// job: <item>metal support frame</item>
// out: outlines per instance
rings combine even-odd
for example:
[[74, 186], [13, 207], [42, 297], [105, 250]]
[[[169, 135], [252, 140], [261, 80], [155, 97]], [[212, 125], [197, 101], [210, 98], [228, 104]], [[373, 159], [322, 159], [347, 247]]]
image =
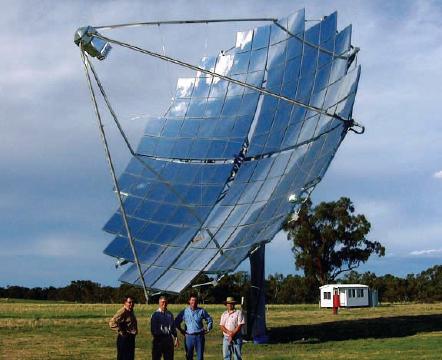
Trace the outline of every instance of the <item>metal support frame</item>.
[[161, 21], [139, 22], [127, 23], [111, 25], [94, 26], [95, 29], [108, 30], [119, 28], [127, 27], [150, 26], [170, 25], [191, 24], [204, 24], [213, 23], [236, 22], [252, 22], [265, 21], [274, 22], [278, 20], [274, 18], [238, 18], [234, 19], [230, 18], [228, 19], [207, 19], [185, 20], [177, 20]]
[[[357, 48], [345, 55], [337, 55], [317, 45], [308, 42], [292, 33], [273, 18], [251, 18], [247, 19], [228, 19], [163, 21], [120, 24], [92, 27], [96, 31], [91, 35], [106, 42], [116, 44], [144, 54], [206, 74], [275, 98], [323, 115], [331, 117], [344, 122], [349, 130], [359, 134], [364, 132], [365, 128], [356, 122], [352, 118], [346, 119], [335, 113], [331, 113], [324, 109], [315, 107], [285, 96], [274, 93], [264, 88], [258, 87], [206, 69], [185, 62], [174, 58], [106, 37], [98, 33], [95, 29], [111, 29], [137, 26], [171, 24], [187, 24], [250, 21], [269, 21], [273, 23], [291, 36], [296, 37], [307, 45], [313, 47], [334, 57], [349, 60], [355, 56], [359, 49]], [[93, 74], [101, 93], [110, 112], [132, 155], [137, 158], [144, 155], [135, 152], [129, 142], [113, 110], [95, 71], [86, 54], [82, 44], [80, 43], [81, 55], [96, 116], [106, 156], [116, 191], [120, 209], [130, 245], [143, 287], [146, 303], [149, 303], [149, 295], [141, 268], [124, 207], [122, 195], [120, 191], [105, 133], [89, 72], [89, 68]], [[250, 295], [253, 302], [249, 308], [251, 334], [255, 337], [265, 336], [266, 332], [265, 313], [265, 270], [264, 266], [265, 254], [265, 243], [250, 253], [251, 275], [252, 286]], [[210, 231], [206, 230], [222, 254], [222, 251]], [[272, 154], [261, 154], [265, 157]], [[361, 130], [353, 129], [355, 127]]]
[[91, 98], [93, 103], [98, 125], [101, 139], [104, 147], [106, 157], [112, 177], [119, 205], [120, 211], [121, 212], [128, 239], [134, 258], [139, 274], [140, 279], [142, 283], [146, 304], [149, 304], [149, 294], [145, 282], [143, 273], [140, 264], [137, 252], [135, 247], [134, 242], [128, 222], [126, 212], [124, 206], [122, 197], [116, 175], [108, 144], [96, 98], [89, 73], [88, 67], [90, 67], [90, 63], [82, 46], [80, 46], [81, 52], [81, 56], [90, 92]]
[[191, 64], [162, 54], [120, 41], [112, 39], [97, 33], [94, 36], [108, 42], [154, 57], [186, 68], [212, 76], [249, 89], [265, 95], [268, 95], [291, 104], [310, 110], [323, 115], [335, 118], [347, 124], [348, 128], [353, 126], [357, 123], [352, 119], [346, 119], [334, 113], [331, 113], [326, 110], [298, 101], [282, 95], [277, 94], [264, 88], [261, 88], [236, 79]]
[[[112, 107], [102, 84], [91, 62], [85, 57], [85, 63], [92, 73], [103, 98], [108, 109], [131, 154], [145, 166], [149, 168], [157, 177], [163, 180], [162, 176], [144, 162], [140, 156], [145, 156], [134, 151], [121, 125], [115, 112]], [[204, 230], [209, 236], [221, 254], [225, 256], [228, 260], [233, 261], [230, 257], [225, 254], [222, 248], [216, 239], [214, 234], [208, 228], [204, 228]], [[196, 212], [191, 207], [187, 207], [188, 211], [192, 214], [202, 226], [204, 222]], [[142, 272], [141, 271], [138, 260], [135, 261], [138, 268], [140, 276], [145, 293], [148, 293], [146, 287]], [[131, 234], [127, 221], [127, 217], [123, 206], [123, 211], [121, 211], [125, 220], [125, 227], [127, 225], [126, 230], [129, 229], [128, 234]], [[171, 190], [184, 203], [181, 196], [171, 185], [167, 185]], [[90, 86], [94, 104], [96, 105], [95, 94], [92, 87]], [[113, 172], [114, 184], [117, 182], [112, 165], [111, 171]], [[117, 196], [121, 196], [121, 192], [117, 190]], [[89, 73], [87, 72], [88, 81], [90, 81]], [[138, 259], [134, 252], [134, 258]], [[119, 185], [115, 185], [116, 190]], [[109, 148], [107, 150], [110, 156]]]
[[[88, 68], [90, 68], [98, 87], [105, 102], [112, 117], [130, 152], [133, 156], [157, 176], [159, 179], [164, 180], [160, 174], [146, 164], [141, 157], [144, 154], [140, 154], [134, 151], [119, 121], [117, 116], [112, 107], [105, 91], [98, 76], [91, 62], [87, 61]], [[208, 234], [212, 241], [218, 249], [221, 254], [226, 257], [229, 261], [233, 261], [230, 257], [225, 254], [221, 246], [216, 239], [214, 234], [210, 230], [209, 228], [204, 228], [204, 231]], [[203, 226], [204, 222], [200, 217], [191, 207], [187, 207], [188, 211], [194, 216], [199, 223]], [[173, 186], [164, 181], [166, 185], [178, 198], [184, 204], [182, 197], [173, 187]], [[143, 282], [143, 287], [145, 287], [144, 283], [144, 279], [140, 277]]]
[[[208, 19], [186, 20], [153, 21], [145, 22], [140, 22], [126, 23], [110, 25], [94, 26], [93, 29], [107, 30], [111, 30], [119, 28], [131, 27], [146, 26], [174, 25], [193, 24], [225, 23], [228, 22], [271, 22], [273, 23], [288, 34], [293, 37], [295, 37], [309, 46], [319, 49], [319, 51], [326, 53], [334, 57], [344, 59], [348, 59], [350, 55], [337, 55], [333, 52], [323, 48], [315, 44], [309, 42], [292, 33], [286, 28], [280, 24], [278, 18], [230, 18], [228, 19]], [[310, 21], [318, 22], [323, 21], [318, 19], [306, 19], [305, 22], [312, 22]]]

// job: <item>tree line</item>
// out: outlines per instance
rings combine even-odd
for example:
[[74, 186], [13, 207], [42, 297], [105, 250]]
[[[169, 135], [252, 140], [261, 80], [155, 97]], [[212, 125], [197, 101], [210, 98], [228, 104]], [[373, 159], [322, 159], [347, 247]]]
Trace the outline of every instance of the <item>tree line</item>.
[[[383, 302], [433, 302], [442, 301], [442, 265], [436, 265], [416, 275], [410, 274], [403, 278], [388, 274], [380, 277], [371, 272], [359, 273], [353, 270], [335, 281], [342, 283], [361, 283], [378, 290], [379, 300]], [[78, 302], [83, 303], [120, 303], [122, 298], [127, 295], [134, 296], [139, 302], [143, 302], [144, 296], [141, 288], [126, 284], [122, 284], [118, 287], [103, 286], [95, 282], [84, 280], [77, 280], [64, 287], [37, 287], [31, 288], [15, 286], [0, 287], [0, 298]], [[284, 304], [317, 303], [319, 299], [319, 282], [313, 278], [299, 275], [290, 275], [274, 274], [267, 277], [266, 284], [266, 300], [268, 304]], [[250, 275], [245, 272], [237, 272], [232, 274], [224, 276], [215, 287], [209, 286], [194, 288], [190, 287], [179, 295], [170, 295], [169, 299], [171, 303], [185, 303], [191, 293], [197, 294], [203, 303], [222, 303], [229, 294], [239, 299], [248, 295], [250, 287]], [[205, 275], [200, 275], [193, 283], [198, 284], [211, 280]], [[152, 301], [157, 301], [157, 297], [153, 297]]]

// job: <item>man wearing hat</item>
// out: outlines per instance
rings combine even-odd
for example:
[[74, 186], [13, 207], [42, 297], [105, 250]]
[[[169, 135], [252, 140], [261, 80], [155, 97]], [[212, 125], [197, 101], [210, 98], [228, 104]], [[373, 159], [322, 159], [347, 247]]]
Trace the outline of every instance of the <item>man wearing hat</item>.
[[235, 310], [235, 306], [236, 302], [233, 297], [228, 297], [224, 303], [228, 309], [222, 314], [220, 322], [220, 327], [224, 335], [223, 340], [223, 356], [224, 360], [230, 360], [233, 354], [233, 359], [238, 360], [242, 360], [241, 351], [242, 344], [241, 329], [245, 322], [244, 317], [241, 310]]

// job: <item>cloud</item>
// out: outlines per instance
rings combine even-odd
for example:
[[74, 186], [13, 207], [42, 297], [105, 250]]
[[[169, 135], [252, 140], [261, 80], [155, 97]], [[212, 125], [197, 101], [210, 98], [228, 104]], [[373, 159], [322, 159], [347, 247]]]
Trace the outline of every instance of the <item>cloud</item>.
[[101, 241], [90, 234], [86, 234], [79, 232], [62, 232], [58, 233], [53, 231], [46, 231], [48, 232], [36, 235], [32, 238], [25, 238], [10, 244], [7, 249], [2, 250], [2, 256], [31, 256], [35, 258], [40, 258], [45, 257], [55, 259], [70, 259], [72, 262], [79, 258], [85, 260], [89, 260], [92, 258], [96, 258], [97, 254], [101, 253], [108, 239], [104, 239], [105, 235], [101, 237]]
[[442, 248], [438, 248], [440, 249], [431, 249], [421, 250], [417, 250], [410, 252], [410, 255], [417, 256], [441, 256], [442, 254]]
[[[436, 245], [440, 245], [442, 233], [442, 226], [437, 222], [426, 223], [421, 221], [415, 221], [411, 220], [408, 222], [402, 221], [400, 226], [390, 226], [390, 229], [384, 228], [382, 230], [382, 238], [379, 239], [381, 243], [385, 242], [390, 248], [395, 249], [395, 253], [399, 255], [405, 255], [409, 253], [415, 252], [416, 245], [419, 244], [419, 246], [431, 249]], [[415, 253], [412, 255], [419, 255], [421, 254]]]
[[435, 178], [442, 179], [442, 170], [440, 171], [439, 171], [433, 174], [434, 179]]
[[[401, 177], [406, 176], [415, 169], [431, 168], [434, 164], [433, 157], [428, 155], [440, 152], [440, 143], [438, 139], [440, 124], [436, 116], [440, 83], [442, 79], [442, 68], [433, 60], [442, 57], [442, 47], [436, 39], [442, 37], [442, 29], [440, 25], [440, 8], [429, 2], [415, 3], [412, 7], [410, 2], [400, 2], [404, 7], [403, 11], [393, 16], [390, 11], [382, 12], [379, 2], [373, 4], [379, 11], [369, 8], [369, 17], [366, 12], [356, 13], [353, 42], [361, 48], [359, 59], [362, 66], [362, 74], [354, 111], [355, 119], [366, 126], [366, 133], [362, 136], [348, 136], [338, 154], [342, 159], [357, 158], [358, 169], [355, 173], [355, 162], [339, 161], [335, 165], [340, 173], [349, 176], [378, 176]], [[365, 21], [358, 16], [368, 17], [371, 21]], [[424, 120], [427, 126], [421, 126]], [[422, 48], [426, 51], [415, 51]]]
[[[1, 255], [10, 255], [12, 265], [22, 256], [33, 266], [46, 268], [35, 284], [44, 285], [51, 275], [75, 280], [80, 270], [98, 276], [101, 267], [89, 268], [93, 256], [112, 267], [112, 260], [101, 254], [109, 238], [99, 230], [116, 206], [77, 47], [73, 43], [73, 33], [79, 26], [138, 21], [181, 19], [200, 18], [239, 17], [277, 17], [304, 7], [291, 1], [261, 2], [227, 0], [219, 3], [177, 1], [150, 3], [145, 1], [107, 2], [56, 2], [44, 0], [31, 8], [24, 0], [5, 3], [0, 19], [5, 26], [0, 38], [6, 50], [0, 59], [3, 74], [0, 80], [0, 106], [4, 120], [0, 124], [0, 131], [4, 135], [0, 147], [0, 199]], [[345, 194], [355, 202], [357, 212], [366, 214], [373, 226], [372, 238], [388, 246], [387, 254], [408, 254], [416, 248], [439, 249], [441, 229], [437, 224], [442, 215], [438, 202], [440, 191], [428, 175], [434, 172], [434, 164], [441, 164], [441, 147], [438, 137], [442, 128], [436, 116], [442, 78], [442, 69], [436, 60], [442, 57], [440, 7], [436, 2], [403, 2], [391, 4], [385, 2], [311, 1], [305, 5], [308, 18], [317, 18], [337, 10], [339, 30], [353, 22], [353, 43], [361, 48], [359, 60], [363, 68], [354, 114], [357, 121], [366, 124], [367, 130], [363, 136], [350, 135], [344, 141], [324, 180], [314, 194], [317, 201], [334, 200]], [[94, 63], [112, 102], [134, 144], [143, 126], [142, 121], [127, 121], [128, 114], [158, 114], [165, 110], [170, 100], [168, 91], [183, 72], [178, 67], [127, 52], [115, 47], [107, 61]], [[236, 31], [245, 30], [256, 25], [231, 23], [180, 27], [138, 28], [109, 32], [113, 37], [161, 52], [162, 37], [168, 54], [195, 64], [200, 56], [214, 54], [233, 45]], [[289, 243], [281, 233], [269, 247], [269, 272], [292, 272], [294, 267]], [[104, 128], [109, 132], [114, 158], [120, 172], [127, 160], [127, 151], [107, 121]], [[15, 272], [4, 276], [12, 283], [16, 282]], [[30, 273], [26, 271], [20, 281], [25, 284]], [[70, 267], [59, 275], [60, 264]], [[434, 178], [442, 178], [441, 171], [434, 174]]]

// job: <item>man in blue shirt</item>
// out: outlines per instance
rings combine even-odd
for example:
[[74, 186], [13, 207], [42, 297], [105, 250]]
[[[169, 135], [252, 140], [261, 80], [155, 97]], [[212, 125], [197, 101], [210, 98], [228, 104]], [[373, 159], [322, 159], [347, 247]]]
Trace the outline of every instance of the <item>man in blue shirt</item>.
[[[193, 360], [194, 348], [196, 352], [198, 360], [203, 360], [204, 356], [205, 334], [211, 330], [213, 325], [213, 321], [207, 311], [202, 308], [198, 307], [198, 300], [195, 295], [191, 295], [189, 301], [189, 306], [187, 307], [178, 314], [175, 320], [176, 327], [185, 337], [184, 346], [185, 344], [186, 360]], [[181, 324], [184, 320], [185, 326], [185, 330], [181, 328]], [[203, 319], [206, 323], [207, 328], [204, 328]]]

